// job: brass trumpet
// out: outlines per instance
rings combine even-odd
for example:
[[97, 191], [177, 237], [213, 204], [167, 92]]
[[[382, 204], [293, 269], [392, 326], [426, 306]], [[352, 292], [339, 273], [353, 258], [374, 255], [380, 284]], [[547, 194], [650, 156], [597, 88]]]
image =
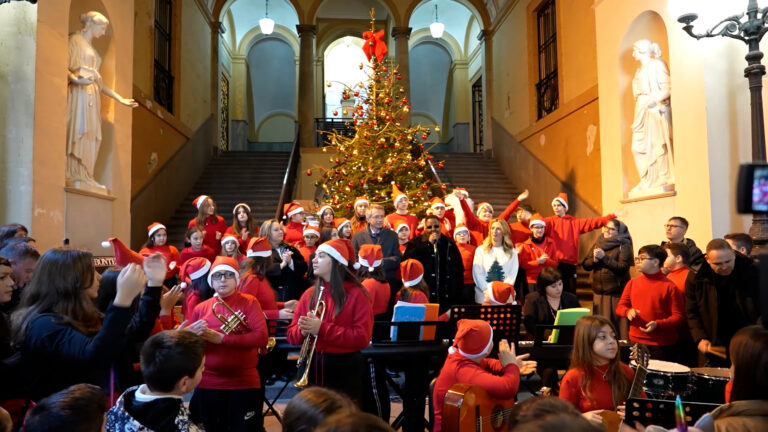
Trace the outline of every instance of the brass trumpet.
[[[212, 312], [222, 323], [220, 330], [226, 335], [231, 334], [229, 333], [240, 334], [246, 333], [251, 330], [247, 324], [245, 315], [241, 310], [236, 311], [232, 310], [230, 306], [222, 299], [218, 293], [214, 293], [215, 301], [212, 306]], [[231, 315], [228, 317], [216, 311], [217, 306], [220, 306], [226, 309]]]
[[[301, 388], [305, 388], [308, 384], [308, 376], [313, 356], [316, 348], [318, 336], [309, 333], [306, 337], [302, 345], [297, 362], [297, 367], [301, 372], [301, 368], [303, 365], [304, 369], [299, 378], [294, 385], [294, 387]], [[321, 299], [324, 289], [324, 285], [321, 285], [317, 297], [317, 301], [313, 310], [313, 314], [318, 317], [322, 322], [327, 304]]]

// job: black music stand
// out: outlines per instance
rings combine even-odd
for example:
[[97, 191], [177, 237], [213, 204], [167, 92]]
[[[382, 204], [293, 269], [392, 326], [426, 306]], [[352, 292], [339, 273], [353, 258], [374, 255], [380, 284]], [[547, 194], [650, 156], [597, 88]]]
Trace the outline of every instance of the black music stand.
[[267, 406], [263, 413], [263, 418], [271, 411], [280, 424], [282, 423], [281, 416], [275, 405], [287, 388], [290, 383], [294, 381], [290, 365], [291, 361], [280, 362], [283, 356], [289, 351], [298, 349], [299, 347], [288, 344], [286, 340], [287, 328], [291, 321], [290, 319], [267, 319], [267, 325], [269, 330], [270, 336], [276, 338], [276, 344], [273, 350], [260, 358], [260, 364], [262, 359], [268, 362], [267, 369], [269, 374], [268, 378], [276, 376], [285, 381], [284, 383], [274, 398], [270, 401], [266, 396], [266, 387], [264, 390], [264, 402]]
[[503, 339], [507, 339], [510, 343], [514, 343], [516, 349], [519, 341], [520, 331], [522, 319], [522, 309], [520, 305], [456, 305], [451, 308], [451, 321], [455, 326], [458, 321], [462, 319], [479, 319], [487, 321], [491, 326], [493, 330], [494, 349], [493, 352], [497, 351], [498, 342]]
[[[635, 398], [630, 398], [626, 404], [626, 424], [633, 426], [635, 421], [639, 422], [645, 426], [651, 425], [657, 425], [668, 429], [675, 427], [675, 400], [662, 400]], [[704, 414], [712, 411], [721, 405], [717, 404], [703, 403], [696, 402], [682, 401], [685, 414], [685, 421], [689, 426], [693, 426], [698, 419]]]

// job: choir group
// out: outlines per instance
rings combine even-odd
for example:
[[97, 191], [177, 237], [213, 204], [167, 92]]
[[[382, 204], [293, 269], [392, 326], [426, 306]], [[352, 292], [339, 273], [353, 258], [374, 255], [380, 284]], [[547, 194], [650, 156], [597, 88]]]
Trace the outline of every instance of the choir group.
[[[525, 204], [529, 191], [524, 191], [496, 217], [490, 203], [473, 204], [465, 190], [457, 188], [444, 199], [432, 197], [428, 214], [421, 220], [408, 212], [408, 197], [393, 185], [394, 212], [386, 215], [383, 207], [359, 196], [350, 219], [338, 217], [331, 205], [318, 204], [312, 214], [297, 201], [284, 205], [284, 217], [257, 223], [247, 202], [235, 205], [229, 226], [211, 197], [203, 195], [193, 201], [199, 214], [189, 222], [182, 251], [169, 244], [167, 227], [157, 221], [148, 227], [146, 245], [136, 253], [116, 238], [109, 239], [118, 267], [96, 273], [90, 252], [63, 247], [39, 253], [26, 228], [16, 223], [0, 228], [0, 418], [0, 432], [17, 429], [24, 420], [24, 430], [125, 431], [263, 431], [264, 388], [275, 364], [268, 360], [277, 321], [287, 322], [286, 342], [302, 349], [304, 388], [287, 406], [281, 423], [284, 431], [335, 430], [388, 430], [389, 398], [382, 376], [389, 371], [371, 369], [361, 353], [371, 342], [374, 321], [390, 320], [396, 304], [437, 304], [440, 321], [451, 321], [451, 307], [464, 304], [521, 305], [527, 339], [534, 337], [536, 326], [553, 324], [560, 310], [581, 307], [576, 294], [578, 265], [591, 272], [592, 312], [576, 322], [569, 368], [564, 372], [515, 352], [515, 341], [501, 341], [495, 347], [491, 325], [483, 320], [459, 320], [451, 347], [434, 384], [432, 430], [455, 429], [443, 415], [443, 401], [451, 385], [462, 383], [480, 386], [496, 399], [514, 399], [523, 376], [538, 372], [544, 385], [560, 398], [535, 397], [513, 409], [510, 428], [537, 430], [598, 430], [605, 426], [606, 411], [622, 411], [636, 372], [620, 359], [620, 338], [647, 346], [653, 360], [686, 368], [705, 366], [725, 371], [724, 405], [710, 413], [703, 430], [767, 430], [768, 414], [768, 332], [758, 325], [759, 273], [750, 255], [751, 239], [743, 233], [709, 241], [703, 253], [686, 235], [688, 220], [674, 215], [664, 225], [666, 240], [635, 249], [621, 210], [595, 219], [569, 216], [568, 198], [563, 192], [552, 199], [552, 215], [546, 217]], [[579, 257], [579, 235], [602, 229], [588, 256]], [[424, 430], [423, 417], [418, 410], [403, 422], [403, 430]], [[646, 388], [646, 397], [665, 396], [668, 389]], [[181, 397], [193, 393], [188, 404]]]

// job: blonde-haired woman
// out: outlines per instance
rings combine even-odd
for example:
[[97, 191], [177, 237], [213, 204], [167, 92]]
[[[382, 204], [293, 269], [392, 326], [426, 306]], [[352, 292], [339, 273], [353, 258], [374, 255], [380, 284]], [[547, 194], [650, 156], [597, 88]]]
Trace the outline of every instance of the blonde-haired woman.
[[502, 219], [497, 218], [491, 220], [489, 234], [475, 252], [472, 270], [473, 277], [475, 284], [475, 303], [482, 304], [486, 299], [488, 290], [492, 281], [502, 281], [509, 284], [514, 285], [519, 267], [518, 254], [511, 239], [511, 231], [507, 222]]

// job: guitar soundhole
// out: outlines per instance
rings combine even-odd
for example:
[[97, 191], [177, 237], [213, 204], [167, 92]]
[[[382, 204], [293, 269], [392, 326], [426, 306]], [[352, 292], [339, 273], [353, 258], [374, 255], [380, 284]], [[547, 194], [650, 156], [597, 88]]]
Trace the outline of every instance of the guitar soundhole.
[[505, 413], [503, 407], [499, 405], [493, 406], [491, 417], [491, 426], [494, 431], [499, 431], [505, 423], [506, 418], [505, 417]]

